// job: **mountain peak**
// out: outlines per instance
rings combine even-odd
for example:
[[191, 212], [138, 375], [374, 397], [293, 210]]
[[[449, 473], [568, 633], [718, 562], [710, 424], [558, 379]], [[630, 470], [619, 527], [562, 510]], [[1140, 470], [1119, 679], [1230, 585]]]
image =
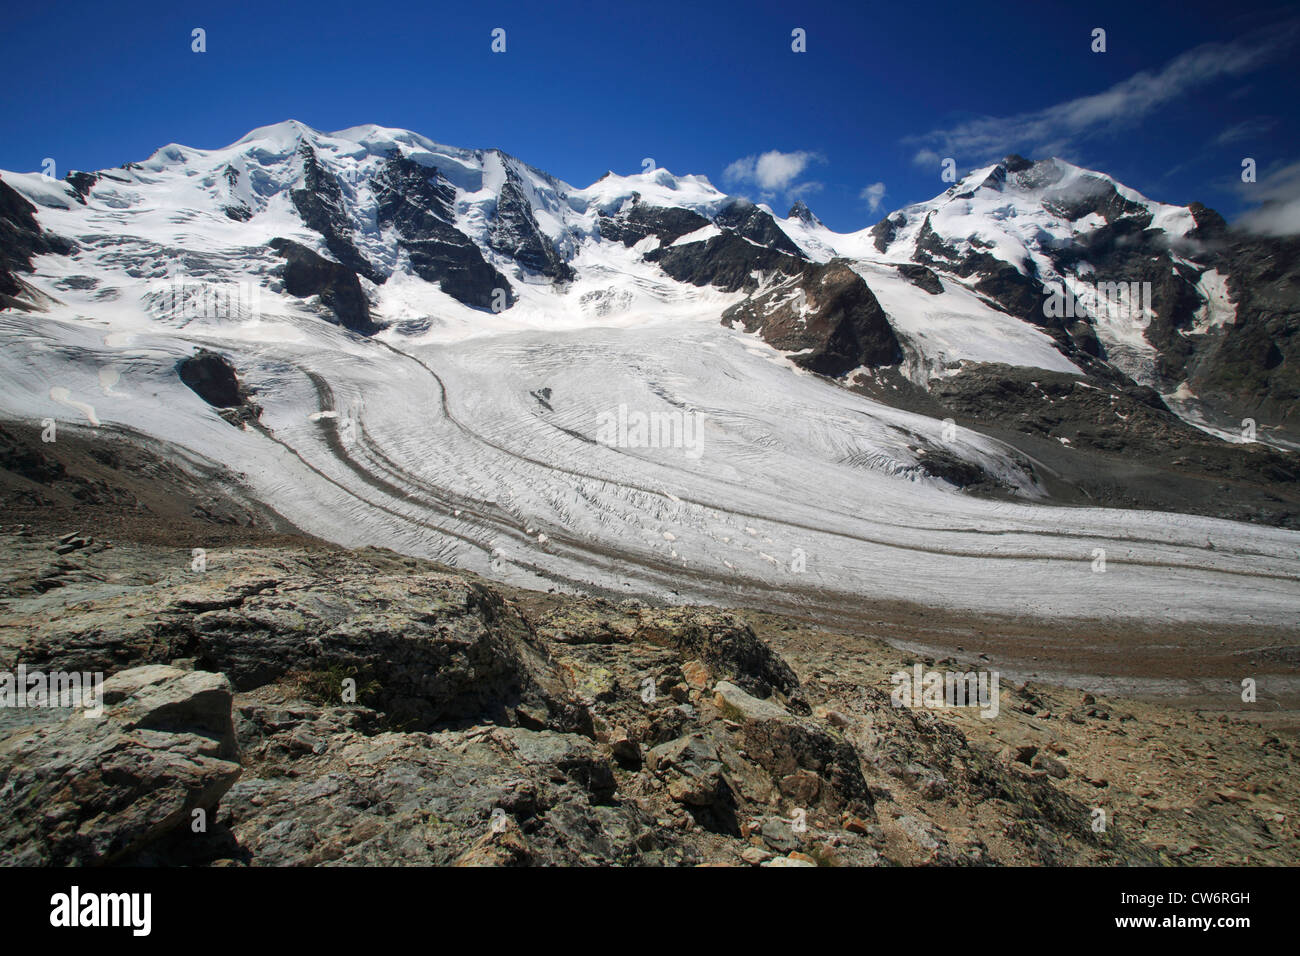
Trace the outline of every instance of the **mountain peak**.
[[819, 226], [823, 225], [817, 217], [803, 200], [797, 200], [790, 209], [787, 215], [786, 219], [796, 218], [808, 225]]
[[281, 144], [291, 145], [302, 139], [320, 136], [320, 132], [295, 119], [289, 119], [281, 122], [256, 128], [252, 130], [230, 146], [238, 146], [260, 141], [270, 141]]
[[1001, 164], [1007, 171], [1012, 173], [1022, 171], [1031, 167], [1035, 164], [1035, 161], [1027, 159], [1015, 153], [1010, 153], [1002, 160]]

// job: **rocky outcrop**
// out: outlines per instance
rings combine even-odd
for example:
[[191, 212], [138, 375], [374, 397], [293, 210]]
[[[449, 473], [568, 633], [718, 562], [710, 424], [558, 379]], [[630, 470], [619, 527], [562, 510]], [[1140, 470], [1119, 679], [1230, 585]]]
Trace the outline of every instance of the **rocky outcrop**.
[[750, 290], [756, 289], [764, 277], [772, 274], [795, 275], [802, 271], [807, 264], [806, 260], [776, 248], [760, 247], [728, 229], [705, 240], [656, 248], [645, 255], [646, 260], [658, 263], [671, 278], [698, 286], [711, 285], [727, 291]]
[[859, 367], [893, 366], [902, 360], [902, 349], [881, 307], [863, 279], [844, 260], [834, 260], [828, 264], [808, 266], [798, 277], [781, 283], [723, 312], [722, 323], [731, 326], [739, 322], [748, 332], [759, 332], [765, 341], [779, 349], [794, 353], [790, 360], [810, 370], [835, 377]]
[[[718, 212], [712, 221], [699, 213], [678, 207], [658, 207], [644, 202], [636, 193], [613, 214], [602, 214], [597, 221], [602, 239], [618, 241], [629, 247], [651, 237], [659, 242], [644, 253], [645, 260], [657, 263], [671, 278], [699, 286], [710, 285], [729, 291], [755, 289], [765, 277], [774, 274], [795, 275], [808, 264], [803, 252], [789, 239], [769, 214], [746, 200], [735, 200]], [[711, 225], [717, 228], [694, 242], [678, 241]]]
[[715, 224], [723, 229], [728, 230], [758, 246], [779, 251], [797, 258], [805, 258], [803, 252], [779, 227], [771, 215], [748, 200], [738, 199], [723, 207], [714, 218]]
[[500, 157], [506, 176], [498, 195], [495, 213], [488, 235], [488, 243], [491, 249], [514, 260], [522, 267], [556, 281], [570, 281], [577, 275], [570, 265], [560, 256], [550, 238], [543, 233], [536, 220], [525, 187], [512, 163], [504, 157]]
[[302, 165], [303, 187], [291, 191], [291, 199], [304, 223], [323, 237], [326, 247], [338, 262], [356, 274], [382, 285], [386, 277], [360, 253], [353, 240], [351, 222], [346, 210], [346, 201], [337, 179], [321, 165], [313, 148], [305, 141], [299, 144], [298, 156]]
[[884, 252], [896, 237], [899, 229], [906, 224], [906, 217], [900, 213], [894, 213], [881, 219], [870, 231], [873, 238], [873, 244], [878, 252]]
[[1204, 210], [1198, 219], [1215, 243], [1217, 268], [1227, 276], [1227, 288], [1235, 308], [1235, 322], [1208, 334], [1184, 365], [1191, 388], [1198, 396], [1224, 411], [1231, 422], [1245, 415], [1288, 425], [1293, 435], [1300, 434], [1300, 237], [1259, 237], [1238, 233], [1226, 234], [1212, 224], [1213, 210]]
[[[710, 223], [705, 218], [690, 214], [644, 211], [632, 214], [655, 227], [647, 232], [660, 236], [661, 244], [645, 254], [646, 260], [657, 263], [672, 278], [698, 286], [711, 285], [727, 291], [754, 290], [769, 276], [797, 275], [809, 264], [803, 253], [785, 234], [768, 213], [746, 200], [735, 200], [718, 212], [713, 221], [719, 232], [696, 242], [678, 243], [678, 239]], [[625, 226], [620, 234], [629, 238], [636, 234]]]
[[235, 191], [241, 180], [241, 171], [228, 163], [220, 173], [225, 184], [226, 198], [222, 210], [229, 219], [240, 222], [245, 222], [252, 218], [253, 213], [245, 201], [236, 195]]
[[657, 238], [662, 246], [670, 246], [680, 238], [709, 225], [709, 220], [698, 213], [678, 207], [659, 207], [643, 202], [638, 194], [634, 194], [615, 215], [601, 215], [598, 220], [599, 233], [603, 239], [621, 242], [625, 246], [630, 247], [650, 236]]
[[[68, 600], [56, 627], [10, 598], [11, 625], [27, 635], [22, 647], [0, 665], [109, 671], [102, 721], [29, 712], [0, 742], [0, 850], [18, 862], [305, 865], [873, 865], [885, 862], [1154, 862], [1157, 856], [1121, 834], [1092, 833], [1088, 806], [1059, 788], [1075, 781], [1077, 769], [1004, 765], [935, 715], [891, 706], [887, 690], [839, 681], [805, 686], [787, 661], [744, 620], [729, 612], [499, 590], [429, 564], [376, 550], [247, 548], [209, 558], [209, 570], [186, 581], [158, 578]], [[122, 546], [92, 556], [128, 581], [133, 561], [155, 568], [158, 554]], [[979, 835], [955, 821], [981, 819]]]
[[797, 200], [792, 206], [787, 214], [787, 218], [796, 218], [806, 225], [819, 227], [823, 225], [820, 220], [812, 211], [803, 200]]
[[32, 257], [43, 254], [69, 255], [73, 250], [72, 244], [43, 230], [35, 218], [36, 208], [0, 178], [0, 308], [30, 309], [39, 307], [42, 296], [17, 274], [33, 272]]
[[900, 275], [914, 285], [932, 295], [938, 295], [944, 292], [943, 286], [937, 275], [931, 270], [918, 264], [904, 263], [897, 266]]
[[96, 174], [82, 171], [73, 171], [67, 175], [66, 181], [71, 185], [78, 200], [84, 205], [90, 190], [99, 180], [100, 176]]
[[324, 258], [299, 243], [283, 238], [274, 238], [268, 244], [286, 260], [281, 272], [285, 291], [300, 298], [318, 296], [336, 324], [362, 335], [370, 335], [382, 328], [372, 320], [367, 298], [356, 273], [343, 265]]
[[509, 280], [485, 260], [477, 245], [454, 225], [455, 189], [439, 173], [397, 153], [392, 153], [373, 182], [380, 225], [393, 225], [399, 237], [398, 245], [409, 258], [412, 271], [425, 280], [438, 283], [443, 292], [472, 307], [486, 309], [510, 307], [516, 300]]
[[239, 425], [255, 422], [260, 416], [262, 408], [253, 402], [251, 391], [239, 380], [236, 368], [223, 356], [200, 348], [194, 355], [181, 360], [176, 364], [176, 370], [183, 383], [219, 412], [231, 424]]
[[0, 855], [12, 865], [106, 865], [130, 859], [179, 831], [205, 827], [219, 802], [241, 773], [231, 713], [232, 692], [228, 681], [219, 674], [192, 672], [165, 666], [146, 666], [120, 672], [103, 683], [102, 718], [77, 711], [64, 720], [24, 729], [0, 742]]

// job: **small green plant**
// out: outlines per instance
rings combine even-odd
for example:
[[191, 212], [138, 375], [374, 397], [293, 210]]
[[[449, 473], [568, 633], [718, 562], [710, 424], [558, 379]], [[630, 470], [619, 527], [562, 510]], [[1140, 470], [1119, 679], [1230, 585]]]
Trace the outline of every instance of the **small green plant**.
[[[298, 672], [294, 677], [294, 683], [303, 698], [322, 705], [336, 705], [353, 702], [376, 708], [382, 685], [365, 669], [358, 666], [334, 662], [323, 668]], [[355, 691], [355, 701], [344, 699], [345, 681], [354, 681]]]

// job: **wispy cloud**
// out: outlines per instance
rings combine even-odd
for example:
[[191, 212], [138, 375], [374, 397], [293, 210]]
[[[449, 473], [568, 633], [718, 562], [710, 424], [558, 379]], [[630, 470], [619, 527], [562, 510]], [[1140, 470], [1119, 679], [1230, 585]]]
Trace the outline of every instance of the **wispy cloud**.
[[1235, 189], [1243, 200], [1257, 205], [1238, 218], [1237, 225], [1249, 231], [1266, 235], [1300, 235], [1300, 161], [1271, 171], [1256, 183], [1237, 183]]
[[792, 187], [787, 191], [789, 198], [795, 199], [821, 192], [824, 188], [824, 184], [817, 181], [808, 181]]
[[904, 140], [904, 145], [915, 148], [914, 162], [930, 164], [936, 155], [959, 157], [963, 166], [977, 165], [1017, 149], [1030, 155], [1070, 154], [1082, 139], [1132, 126], [1173, 101], [1216, 80], [1248, 74], [1282, 54], [1300, 36], [1300, 21], [1288, 21], [1229, 42], [1203, 44], [1176, 57], [1157, 70], [1140, 72], [1099, 93], [1070, 100], [1039, 110], [1007, 116], [984, 116]]
[[942, 161], [940, 154], [932, 149], [926, 148], [920, 148], [913, 156], [912, 160], [915, 165], [922, 167], [938, 167]]
[[1238, 123], [1226, 129], [1217, 136], [1215, 141], [1217, 145], [1226, 145], [1236, 142], [1249, 140], [1267, 133], [1277, 125], [1277, 119], [1269, 117], [1255, 117]]
[[811, 164], [826, 162], [820, 154], [810, 151], [781, 152], [775, 149], [760, 154], [748, 156], [737, 160], [727, 166], [723, 174], [723, 182], [733, 185], [752, 184], [767, 196], [779, 193], [793, 194], [797, 190], [807, 190], [821, 185], [806, 183], [798, 186], [795, 182]]

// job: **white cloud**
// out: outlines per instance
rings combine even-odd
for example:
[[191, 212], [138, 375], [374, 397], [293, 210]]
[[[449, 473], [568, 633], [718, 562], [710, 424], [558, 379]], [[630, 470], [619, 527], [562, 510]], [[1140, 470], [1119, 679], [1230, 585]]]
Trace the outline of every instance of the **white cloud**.
[[859, 198], [865, 200], [868, 204], [870, 211], [874, 213], [879, 210], [886, 192], [886, 188], [884, 182], [877, 182], [863, 188], [859, 195]]
[[724, 181], [733, 184], [752, 183], [765, 195], [805, 188], [809, 185], [795, 186], [794, 182], [811, 163], [825, 161], [818, 153], [807, 151], [798, 151], [786, 153], [776, 150], [771, 150], [758, 155], [753, 155], [736, 160], [727, 166], [723, 174]]
[[1229, 42], [1204, 44], [1175, 57], [1158, 70], [1139, 72], [1101, 92], [1060, 103], [1041, 110], [1000, 117], [988, 116], [969, 120], [947, 129], [939, 129], [903, 141], [918, 148], [914, 161], [921, 165], [937, 154], [962, 157], [963, 166], [979, 165], [1017, 150], [1037, 156], [1069, 154], [1080, 139], [1131, 126], [1176, 99], [1215, 80], [1247, 74], [1284, 52], [1300, 31], [1300, 22], [1290, 21]]
[[1260, 203], [1257, 207], [1246, 212], [1237, 221], [1238, 226], [1254, 233], [1277, 236], [1300, 234], [1300, 161], [1272, 171], [1256, 183], [1238, 183], [1237, 188], [1240, 196], [1248, 201]]
[[916, 152], [912, 160], [915, 165], [923, 167], [940, 166], [942, 158], [938, 153], [931, 149], [927, 148], [922, 148]]
[[1219, 145], [1225, 145], [1236, 141], [1252, 139], [1266, 134], [1276, 126], [1276, 120], [1269, 117], [1257, 117], [1237, 123], [1221, 132], [1214, 142]]
[[757, 158], [751, 156], [734, 161], [726, 167], [723, 173], [724, 182], [735, 183], [748, 181], [753, 178]]

